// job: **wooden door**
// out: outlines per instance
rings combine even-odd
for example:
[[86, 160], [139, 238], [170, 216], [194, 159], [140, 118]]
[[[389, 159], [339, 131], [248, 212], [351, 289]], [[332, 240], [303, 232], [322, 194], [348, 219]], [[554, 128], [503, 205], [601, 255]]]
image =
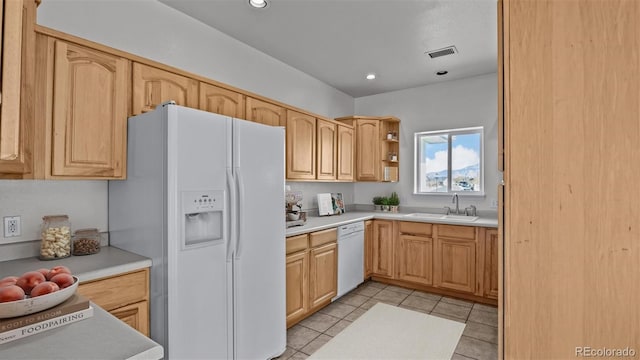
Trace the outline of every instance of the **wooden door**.
[[364, 280], [368, 279], [372, 274], [373, 270], [373, 231], [374, 221], [372, 220], [365, 221], [364, 240], [364, 247], [365, 245], [364, 253]]
[[485, 242], [484, 247], [485, 251], [484, 258], [484, 287], [483, 296], [494, 299], [498, 298], [499, 283], [498, 272], [499, 265], [498, 250], [498, 233], [497, 229], [487, 229], [485, 233]]
[[280, 106], [250, 97], [246, 97], [246, 109], [245, 113], [246, 119], [252, 121], [271, 126], [285, 126], [287, 122], [286, 113], [285, 109]]
[[308, 115], [289, 110], [287, 111], [286, 134], [286, 179], [299, 179], [310, 180], [316, 178], [316, 118]]
[[433, 243], [432, 238], [428, 237], [405, 234], [400, 234], [399, 238], [398, 274], [399, 279], [426, 285], [432, 285]]
[[393, 221], [387, 220], [374, 220], [373, 229], [373, 244], [372, 248], [373, 252], [373, 267], [372, 271], [375, 276], [390, 278], [394, 278], [394, 259], [395, 255], [394, 238], [394, 230]]
[[243, 94], [239, 93], [223, 88], [206, 83], [200, 81], [199, 100], [199, 109], [219, 114], [241, 119], [245, 119], [245, 98]]
[[32, 172], [32, 153], [34, 125], [32, 113], [34, 104], [32, 98], [34, 89], [35, 37], [34, 27], [35, 23], [36, 6], [33, 0], [0, 1], [0, 141], [0, 178], [7, 178], [20, 177], [24, 174]]
[[475, 292], [476, 274], [476, 242], [472, 240], [439, 237], [437, 240], [437, 251], [434, 257], [436, 261], [438, 273], [435, 285], [439, 287], [473, 294]]
[[356, 179], [359, 181], [381, 181], [381, 168], [382, 168], [380, 155], [381, 151], [380, 125], [380, 121], [376, 120], [371, 120], [357, 119], [356, 124], [357, 149], [356, 152], [357, 159], [356, 164]]
[[179, 105], [194, 108], [198, 108], [199, 97], [198, 95], [199, 81], [160, 69], [134, 62], [133, 65], [133, 115], [135, 115], [153, 110], [157, 105], [167, 101], [173, 100]]
[[355, 168], [354, 164], [356, 149], [355, 147], [356, 143], [353, 128], [342, 125], [337, 125], [337, 180], [353, 181]]
[[336, 296], [337, 292], [337, 261], [338, 251], [336, 243], [330, 243], [325, 245], [310, 249], [310, 269], [309, 274], [310, 278], [309, 285], [309, 295], [310, 301], [309, 306], [311, 310], [321, 307], [330, 302], [332, 298]]
[[336, 124], [320, 119], [316, 119], [317, 127], [317, 135], [316, 139], [317, 143], [317, 179], [322, 180], [336, 180], [336, 155], [337, 145]]
[[110, 311], [111, 314], [146, 336], [149, 336], [149, 312], [148, 301], [142, 301], [140, 302], [121, 307]]
[[287, 328], [298, 322], [298, 320], [304, 317], [309, 308], [309, 251], [303, 251], [286, 256], [286, 318]]
[[635, 349], [636, 358], [640, 351], [640, 308], [636, 300], [640, 294], [640, 216], [638, 179], [640, 159], [640, 60], [640, 2], [617, 0], [546, 1], [504, 0], [504, 66], [509, 75], [505, 77], [505, 250], [505, 315], [504, 356], [509, 359], [565, 359], [577, 357], [576, 347], [588, 346], [592, 349]]
[[51, 177], [114, 178], [126, 178], [126, 148], [127, 122], [130, 76], [130, 62], [126, 59], [74, 44], [50, 38], [49, 43], [53, 43], [54, 53], [47, 61], [53, 62], [53, 75], [52, 114], [52, 134]]

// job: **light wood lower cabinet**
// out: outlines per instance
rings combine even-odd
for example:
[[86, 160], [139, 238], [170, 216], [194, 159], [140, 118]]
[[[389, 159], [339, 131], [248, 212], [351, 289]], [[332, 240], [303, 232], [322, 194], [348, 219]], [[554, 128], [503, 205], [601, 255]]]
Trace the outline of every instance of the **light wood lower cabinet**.
[[149, 268], [141, 270], [106, 278], [81, 283], [78, 288], [78, 293], [82, 294], [101, 307], [115, 316], [121, 319], [143, 334], [149, 337]]
[[170, 100], [174, 101], [179, 105], [194, 108], [198, 108], [199, 98], [198, 94], [199, 88], [199, 82], [194, 79], [176, 74], [165, 70], [134, 62], [133, 65], [133, 107], [132, 111], [133, 115], [139, 114], [153, 110], [157, 105]]
[[286, 239], [287, 254], [286, 259], [286, 320], [288, 328], [330, 303], [332, 298], [337, 295], [337, 229], [333, 228], [317, 232], [290, 237]]
[[486, 229], [485, 236], [484, 271], [484, 290], [483, 295], [489, 298], [498, 299], [499, 279], [499, 272], [498, 274], [499, 265], [498, 248], [499, 244], [498, 229]]
[[434, 285], [438, 287], [473, 294], [476, 289], [476, 228], [465, 226], [437, 225], [436, 252], [434, 258], [436, 273]]
[[394, 240], [395, 236], [394, 227], [394, 221], [384, 220], [374, 220], [373, 229], [372, 254], [372, 273], [376, 276], [390, 278], [394, 278], [394, 269], [395, 247]]
[[398, 279], [428, 285], [433, 285], [433, 240], [431, 237], [431, 231], [432, 225], [424, 223], [409, 223], [401, 222], [399, 225], [400, 230], [398, 245]]
[[364, 279], [368, 279], [372, 275], [373, 269], [373, 233], [374, 221], [372, 220], [365, 221], [364, 238], [364, 274]]

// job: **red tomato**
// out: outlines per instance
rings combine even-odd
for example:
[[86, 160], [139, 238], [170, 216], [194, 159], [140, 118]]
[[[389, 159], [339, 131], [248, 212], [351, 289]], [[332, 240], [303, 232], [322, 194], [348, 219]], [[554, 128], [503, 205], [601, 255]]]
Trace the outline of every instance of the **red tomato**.
[[22, 288], [26, 294], [30, 294], [31, 290], [37, 285], [47, 280], [45, 278], [40, 272], [36, 271], [31, 271], [25, 273], [17, 279], [16, 285]]
[[12, 285], [15, 285], [16, 281], [17, 281], [18, 277], [14, 276], [9, 276], [0, 280], [0, 287]]
[[63, 289], [70, 286], [74, 284], [74, 279], [72, 275], [65, 273], [59, 273], [51, 278], [50, 280], [58, 285], [60, 289]]
[[30, 294], [32, 298], [35, 297], [48, 294], [59, 290], [59, 286], [55, 283], [51, 281], [46, 281], [39, 284], [32, 289]]
[[46, 277], [47, 280], [51, 280], [52, 277], [60, 273], [64, 273], [71, 274], [71, 271], [65, 266], [60, 265], [52, 268], [51, 268]]
[[16, 285], [8, 285], [0, 288], [0, 303], [8, 302], [13, 301], [20, 300], [24, 299], [25, 295], [24, 290], [20, 287]]

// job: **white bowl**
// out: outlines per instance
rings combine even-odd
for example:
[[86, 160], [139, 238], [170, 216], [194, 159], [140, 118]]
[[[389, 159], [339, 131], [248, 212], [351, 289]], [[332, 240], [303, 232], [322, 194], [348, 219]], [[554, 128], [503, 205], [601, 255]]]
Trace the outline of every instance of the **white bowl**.
[[78, 287], [79, 281], [77, 277], [73, 276], [74, 280], [74, 284], [68, 287], [49, 294], [33, 298], [27, 298], [20, 300], [10, 302], [0, 303], [0, 319], [21, 316], [40, 311], [53, 307], [65, 301], [75, 293]]

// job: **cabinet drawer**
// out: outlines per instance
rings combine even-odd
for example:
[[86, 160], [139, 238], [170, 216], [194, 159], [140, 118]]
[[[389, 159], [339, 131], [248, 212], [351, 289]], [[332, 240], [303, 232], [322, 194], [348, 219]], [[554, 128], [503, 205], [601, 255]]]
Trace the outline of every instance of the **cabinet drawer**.
[[431, 236], [432, 232], [432, 224], [416, 222], [399, 222], [400, 233], [406, 234], [421, 235]]
[[140, 332], [145, 336], [149, 336], [149, 318], [148, 314], [149, 312], [148, 301], [143, 301], [125, 306], [110, 311], [110, 313], [119, 319]]
[[78, 292], [87, 297], [101, 307], [108, 311], [130, 304], [144, 300], [148, 300], [148, 291], [149, 287], [148, 276], [148, 270], [143, 270], [119, 276], [97, 280], [80, 284], [78, 288]]
[[329, 229], [312, 233], [310, 235], [310, 247], [315, 247], [332, 242], [337, 242], [337, 228]]
[[286, 254], [288, 254], [307, 249], [308, 245], [308, 237], [307, 233], [302, 235], [294, 236], [286, 238]]
[[441, 236], [448, 237], [464, 239], [475, 240], [476, 238], [476, 227], [462, 226], [442, 225], [438, 225], [438, 236], [441, 237]]

